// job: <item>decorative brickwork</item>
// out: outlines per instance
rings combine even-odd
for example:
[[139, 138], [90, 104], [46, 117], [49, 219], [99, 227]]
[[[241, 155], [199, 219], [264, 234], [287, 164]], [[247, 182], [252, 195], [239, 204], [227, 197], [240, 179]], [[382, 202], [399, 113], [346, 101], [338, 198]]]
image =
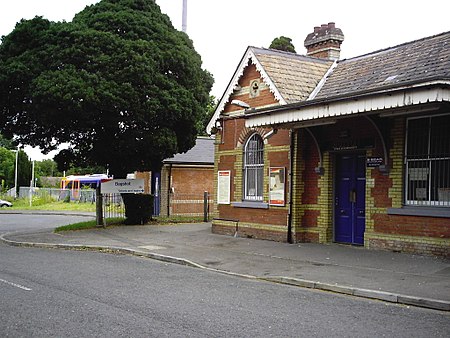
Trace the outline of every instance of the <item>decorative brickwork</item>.
[[[270, 166], [289, 168], [290, 135], [288, 130], [281, 130], [273, 132], [271, 128], [246, 128], [243, 116], [243, 110], [239, 107], [226, 103], [223, 114], [225, 118], [222, 122], [223, 126], [216, 143], [215, 164], [216, 173], [214, 185], [217, 189], [217, 170], [231, 170], [230, 205], [218, 205], [215, 210], [215, 217], [212, 228], [214, 233], [234, 234], [237, 223], [240, 229], [239, 235], [257, 238], [263, 238], [283, 241], [287, 241], [287, 223], [289, 206], [286, 200], [286, 206], [271, 206], [266, 209], [237, 206], [232, 205], [243, 201], [243, 146], [250, 135], [256, 132], [264, 139], [264, 162], [263, 203], [269, 203], [269, 185], [270, 181], [269, 170]], [[246, 69], [239, 82], [240, 87], [230, 96], [229, 102], [236, 98], [254, 107], [278, 104], [268, 87], [261, 83], [259, 94], [250, 96], [249, 85], [254, 80], [261, 77], [254, 65], [250, 64]], [[289, 186], [287, 180], [285, 181], [286, 199]], [[217, 191], [215, 197], [217, 201]]]
[[333, 181], [332, 181], [334, 169], [330, 157], [331, 157], [329, 152], [325, 152], [323, 155], [323, 167], [326, 168], [324, 175], [321, 176], [318, 183], [319, 185], [320, 194], [318, 200], [318, 205], [320, 212], [318, 219], [319, 237], [319, 243], [325, 243], [333, 241]]
[[[368, 247], [368, 239], [367, 241], [368, 236], [374, 232], [374, 226], [373, 215], [378, 211], [375, 205], [374, 199], [372, 196], [372, 192], [375, 187], [375, 180], [372, 176], [372, 172], [377, 169], [366, 167], [366, 179], [365, 202], [365, 228], [364, 245]], [[366, 151], [366, 156], [369, 157], [373, 156], [373, 152], [371, 149]], [[382, 212], [386, 212], [384, 209]]]
[[394, 125], [391, 131], [391, 142], [393, 145], [390, 150], [389, 154], [391, 161], [391, 171], [388, 177], [393, 181], [388, 193], [388, 196], [391, 200], [391, 207], [398, 208], [402, 207], [403, 184], [404, 180], [403, 173], [403, 161], [405, 144], [406, 120], [405, 118], [398, 118], [394, 120]]
[[304, 182], [301, 178], [302, 173], [304, 172], [305, 164], [303, 157], [303, 149], [301, 145], [301, 140], [300, 131], [296, 130], [293, 134], [294, 140], [294, 148], [293, 173], [292, 178], [293, 182], [292, 203], [292, 230], [293, 234], [294, 242], [304, 242], [304, 237], [302, 233], [301, 234], [302, 228], [301, 224], [303, 216], [305, 211], [305, 207], [302, 203], [302, 197], [304, 190]]
[[388, 215], [388, 208], [402, 208], [404, 180], [403, 175], [404, 166], [403, 162], [406, 119], [401, 117], [395, 119], [390, 132], [390, 142], [392, 146], [389, 152], [391, 163], [391, 170], [388, 176], [381, 175], [378, 170], [372, 170], [372, 180], [366, 183], [372, 193], [368, 196], [367, 205], [368, 216], [366, 223], [365, 246], [369, 248], [436, 255], [450, 257], [450, 218], [396, 215]]

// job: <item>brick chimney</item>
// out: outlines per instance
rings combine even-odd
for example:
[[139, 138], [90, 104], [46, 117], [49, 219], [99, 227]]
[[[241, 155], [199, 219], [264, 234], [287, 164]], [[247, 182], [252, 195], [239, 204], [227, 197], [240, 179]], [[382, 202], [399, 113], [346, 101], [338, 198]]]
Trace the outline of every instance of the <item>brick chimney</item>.
[[307, 50], [307, 55], [310, 56], [332, 60], [338, 60], [340, 56], [340, 46], [344, 39], [344, 36], [341, 29], [335, 27], [335, 22], [331, 22], [327, 24], [323, 24], [319, 27], [314, 27], [314, 32], [307, 35], [304, 44]]

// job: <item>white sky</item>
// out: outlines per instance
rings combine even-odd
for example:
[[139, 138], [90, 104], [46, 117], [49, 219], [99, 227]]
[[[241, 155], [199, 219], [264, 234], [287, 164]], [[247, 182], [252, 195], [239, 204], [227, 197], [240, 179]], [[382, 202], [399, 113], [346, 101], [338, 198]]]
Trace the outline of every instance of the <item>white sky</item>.
[[[203, 67], [213, 74], [215, 81], [212, 94], [220, 99], [248, 45], [259, 47], [268, 47], [274, 38], [283, 35], [291, 38], [298, 54], [306, 54], [303, 42], [307, 34], [313, 31], [313, 27], [335, 21], [337, 27], [342, 29], [345, 39], [341, 47], [341, 58], [349, 58], [450, 30], [450, 1], [442, 0], [413, 1], [409, 0], [381, 0], [375, 1], [333, 0], [308, 1], [295, 0], [188, 0], [187, 31], [203, 61]], [[40, 15], [52, 21], [71, 21], [74, 15], [88, 5], [98, 2], [97, 0], [2, 0], [0, 7], [0, 35], [7, 35], [13, 30], [15, 25], [21, 18], [30, 19], [36, 15]], [[182, 0], [156, 0], [163, 12], [169, 15], [175, 28], [181, 30], [182, 20]], [[43, 157], [37, 151], [26, 151], [32, 159], [39, 160]]]

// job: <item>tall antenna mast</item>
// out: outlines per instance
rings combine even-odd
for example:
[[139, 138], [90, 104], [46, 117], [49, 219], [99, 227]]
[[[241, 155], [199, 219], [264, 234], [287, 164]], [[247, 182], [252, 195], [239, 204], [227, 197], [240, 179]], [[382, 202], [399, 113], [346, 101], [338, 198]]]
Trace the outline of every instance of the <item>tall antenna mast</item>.
[[187, 0], [183, 0], [183, 4], [182, 21], [182, 30], [185, 34], [187, 30]]

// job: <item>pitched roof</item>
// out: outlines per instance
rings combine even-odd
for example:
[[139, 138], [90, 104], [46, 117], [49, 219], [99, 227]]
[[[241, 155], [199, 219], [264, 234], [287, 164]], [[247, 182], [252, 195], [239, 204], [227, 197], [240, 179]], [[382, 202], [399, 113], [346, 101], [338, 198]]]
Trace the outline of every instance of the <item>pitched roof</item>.
[[307, 99], [333, 64], [333, 61], [327, 60], [271, 49], [260, 48], [249, 46], [246, 51], [216, 108], [215, 112], [208, 125], [207, 132], [210, 132], [215, 122], [238, 85], [239, 80], [250, 62], [255, 65], [263, 80], [278, 101], [282, 105], [302, 101]]
[[435, 80], [450, 80], [450, 32], [440, 34], [403, 44], [378, 51], [358, 57], [340, 61], [329, 76], [315, 98], [320, 99], [342, 96], [355, 95], [364, 92], [368, 92], [409, 85], [420, 82], [422, 83]]
[[269, 49], [250, 47], [258, 62], [263, 68], [273, 84], [278, 90], [281, 96], [286, 103], [291, 103], [306, 100], [333, 63], [333, 61], [304, 56], [292, 53]]
[[163, 160], [163, 164], [214, 164], [214, 139], [207, 137], [197, 137], [195, 146], [186, 152], [177, 154], [173, 157], [168, 159]]

